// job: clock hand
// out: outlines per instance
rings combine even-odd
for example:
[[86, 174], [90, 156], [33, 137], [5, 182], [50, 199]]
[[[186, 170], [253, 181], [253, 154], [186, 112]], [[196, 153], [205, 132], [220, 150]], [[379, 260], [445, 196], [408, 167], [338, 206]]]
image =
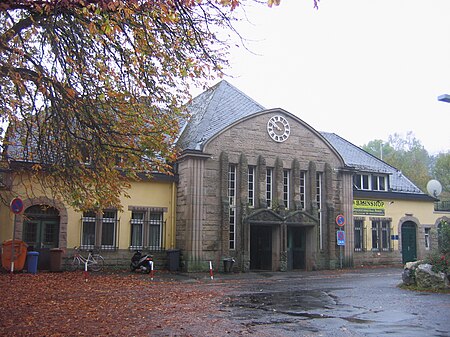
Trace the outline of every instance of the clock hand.
[[273, 124], [278, 131], [282, 131], [282, 128], [277, 125], [277, 123], [273, 123]]

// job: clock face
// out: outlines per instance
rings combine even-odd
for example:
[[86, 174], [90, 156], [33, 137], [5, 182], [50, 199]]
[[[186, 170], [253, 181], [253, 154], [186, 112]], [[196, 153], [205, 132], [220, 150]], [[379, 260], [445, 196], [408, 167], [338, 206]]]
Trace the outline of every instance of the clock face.
[[289, 123], [284, 117], [279, 115], [274, 115], [276, 116], [271, 117], [268, 122], [267, 125], [267, 130], [269, 135], [274, 141], [279, 142], [283, 142], [288, 139], [288, 138], [290, 134], [290, 127]]

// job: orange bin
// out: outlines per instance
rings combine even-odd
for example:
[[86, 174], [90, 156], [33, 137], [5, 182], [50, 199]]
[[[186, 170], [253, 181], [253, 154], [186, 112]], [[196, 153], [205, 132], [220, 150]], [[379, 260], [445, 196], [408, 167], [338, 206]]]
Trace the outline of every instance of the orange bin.
[[[18, 240], [14, 240], [14, 267], [14, 271], [21, 271], [24, 267], [27, 254], [27, 249], [28, 245], [24, 241]], [[1, 255], [2, 263], [3, 268], [9, 271], [11, 268], [12, 246], [13, 248], [12, 242], [13, 240], [5, 240], [2, 245]]]

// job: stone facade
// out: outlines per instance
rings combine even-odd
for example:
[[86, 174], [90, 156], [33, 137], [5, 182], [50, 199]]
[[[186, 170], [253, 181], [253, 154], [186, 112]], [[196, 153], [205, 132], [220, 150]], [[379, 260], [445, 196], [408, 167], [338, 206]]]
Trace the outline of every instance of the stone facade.
[[[341, 157], [319, 133], [298, 118], [283, 110], [275, 109], [256, 113], [235, 122], [207, 141], [201, 151], [185, 151], [177, 165], [179, 178], [177, 208], [177, 245], [183, 252], [185, 267], [187, 271], [207, 269], [210, 260], [217, 266], [225, 258], [232, 257], [236, 260], [235, 267], [243, 271], [251, 269], [265, 269], [274, 270], [335, 268], [339, 263], [339, 250], [336, 244], [336, 229], [335, 219], [337, 214], [351, 214], [352, 195], [351, 174], [344, 171]], [[283, 142], [276, 142], [269, 137], [267, 130], [268, 119], [276, 115], [281, 115], [289, 122], [291, 131], [288, 139]], [[254, 205], [249, 205], [249, 188], [248, 181], [249, 167], [254, 169]], [[272, 193], [270, 208], [267, 202], [267, 168], [272, 170]], [[233, 167], [233, 195], [230, 199], [230, 167]], [[289, 208], [285, 207], [285, 195], [289, 195]], [[290, 183], [283, 182], [286, 174]], [[305, 181], [300, 181], [301, 171]], [[230, 213], [230, 207], [234, 212], [234, 218]], [[318, 193], [320, 197], [320, 208], [318, 201]], [[254, 250], [260, 245], [261, 250]]]

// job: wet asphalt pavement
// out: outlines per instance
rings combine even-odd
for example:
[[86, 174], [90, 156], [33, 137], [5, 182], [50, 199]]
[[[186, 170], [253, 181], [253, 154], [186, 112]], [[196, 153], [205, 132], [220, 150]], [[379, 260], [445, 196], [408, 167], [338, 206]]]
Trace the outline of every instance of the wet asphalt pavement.
[[[219, 275], [218, 280], [236, 280], [227, 299], [223, 304], [223, 314], [235, 322], [239, 335], [272, 336], [405, 336], [409, 337], [436, 336], [450, 336], [450, 294], [416, 292], [400, 289], [402, 268], [389, 268], [359, 269], [341, 271], [271, 273], [271, 272]], [[210, 282], [211, 287], [216, 282]]]

